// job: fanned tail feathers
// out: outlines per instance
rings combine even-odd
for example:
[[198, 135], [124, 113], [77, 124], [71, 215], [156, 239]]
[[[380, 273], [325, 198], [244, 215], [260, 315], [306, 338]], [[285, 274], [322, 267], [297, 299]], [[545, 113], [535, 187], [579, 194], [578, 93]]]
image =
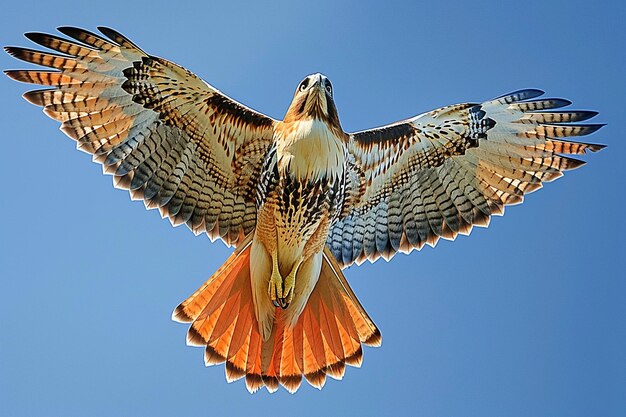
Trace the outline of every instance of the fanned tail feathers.
[[300, 387], [303, 376], [313, 386], [320, 389], [324, 386], [327, 375], [335, 379], [341, 379], [345, 372], [345, 365], [360, 366], [362, 359], [362, 345], [379, 346], [381, 342], [380, 332], [362, 307], [341, 273], [341, 269], [328, 250], [325, 249], [320, 277], [302, 313], [292, 328], [287, 323], [284, 310], [276, 308], [272, 333], [267, 341], [263, 341], [260, 334], [253, 303], [250, 275], [250, 239], [246, 239], [212, 277], [192, 295], [174, 310], [173, 320], [191, 323], [187, 337], [188, 345], [205, 346], [205, 362], [207, 366], [225, 362], [226, 377], [229, 383], [245, 377], [247, 390], [254, 392], [264, 386], [272, 393], [281, 385], [293, 394]]

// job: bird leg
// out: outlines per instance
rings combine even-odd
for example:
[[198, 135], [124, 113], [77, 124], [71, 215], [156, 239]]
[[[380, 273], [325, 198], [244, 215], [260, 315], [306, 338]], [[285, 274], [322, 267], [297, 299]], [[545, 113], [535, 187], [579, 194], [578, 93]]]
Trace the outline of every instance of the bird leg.
[[270, 255], [272, 263], [272, 272], [270, 277], [268, 291], [272, 302], [275, 307], [283, 306], [279, 301], [283, 299], [283, 279], [280, 273], [278, 266], [278, 260], [277, 251], [275, 247], [271, 250]]
[[328, 232], [329, 223], [327, 218], [324, 218], [319, 225], [305, 246], [304, 251], [294, 264], [289, 274], [284, 279], [280, 274], [278, 263], [278, 258], [276, 244], [269, 250], [272, 262], [272, 273], [270, 278], [268, 291], [273, 305], [285, 309], [290, 305], [294, 297], [295, 283], [298, 270], [302, 263], [309, 259], [313, 255], [320, 252], [323, 248], [326, 240], [325, 237]]
[[293, 266], [291, 272], [284, 278], [283, 285], [284, 285], [283, 292], [283, 298], [280, 299], [280, 305], [284, 310], [292, 301], [294, 296], [295, 282], [296, 275], [299, 267], [302, 263], [304, 258], [302, 256]]
[[275, 250], [270, 253], [272, 260], [272, 273], [269, 282], [269, 287], [268, 289], [271, 300], [275, 307], [287, 308], [292, 301], [294, 296], [295, 280], [298, 269], [303, 260], [302, 256], [294, 265], [290, 273], [285, 278], [281, 277], [278, 265], [277, 251]]

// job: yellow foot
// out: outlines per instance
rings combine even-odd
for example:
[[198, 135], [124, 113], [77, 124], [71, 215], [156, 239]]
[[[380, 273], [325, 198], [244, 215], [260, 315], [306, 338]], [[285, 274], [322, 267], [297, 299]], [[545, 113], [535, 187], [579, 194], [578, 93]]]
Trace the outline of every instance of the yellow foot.
[[273, 267], [272, 268], [272, 274], [270, 278], [268, 291], [272, 302], [275, 307], [279, 307], [286, 309], [292, 301], [294, 296], [295, 280], [297, 271], [301, 262], [301, 260], [296, 263], [287, 277], [282, 278], [278, 269], [278, 264], [276, 254], [275, 252], [271, 254]]
[[272, 274], [269, 283], [269, 292], [270, 298], [275, 307], [287, 308], [293, 299], [293, 291], [295, 284], [295, 274], [290, 274], [284, 280], [278, 272], [277, 274]]
[[283, 297], [279, 299], [280, 305], [283, 309], [286, 308], [293, 301], [295, 285], [296, 275], [299, 267], [302, 262], [302, 258], [296, 262], [288, 276], [284, 278], [283, 283]]
[[280, 299], [280, 306], [284, 309], [292, 302], [294, 294], [295, 282], [295, 268], [288, 276], [284, 278], [283, 285], [284, 285], [283, 290], [283, 298]]
[[278, 301], [283, 299], [283, 280], [279, 273], [277, 269], [273, 270], [273, 271], [269, 281], [269, 286], [268, 291], [272, 302], [275, 307], [282, 307], [282, 303]]
[[[290, 304], [286, 301], [288, 291], [285, 291], [289, 288], [284, 288], [285, 282], [281, 276], [279, 270], [278, 265], [277, 252], [275, 250], [271, 252], [272, 266], [272, 273], [269, 282], [269, 286], [268, 290], [271, 301], [275, 307], [280, 307], [284, 309]], [[293, 288], [293, 282], [290, 287]], [[289, 302], [293, 296], [292, 294]]]

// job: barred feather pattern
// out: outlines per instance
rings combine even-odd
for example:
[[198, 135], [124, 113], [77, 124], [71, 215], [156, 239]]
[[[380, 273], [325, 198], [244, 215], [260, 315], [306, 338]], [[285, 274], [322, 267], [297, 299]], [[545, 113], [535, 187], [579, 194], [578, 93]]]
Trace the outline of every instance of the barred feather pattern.
[[61, 122], [61, 130], [77, 142], [77, 148], [93, 155], [94, 161], [102, 164], [104, 172], [113, 176], [115, 186], [129, 190], [133, 199], [143, 199], [147, 208], [158, 208], [163, 217], [168, 217], [173, 225], [186, 224], [196, 234], [206, 232], [212, 240], [222, 238], [226, 244], [237, 244], [254, 229], [256, 221], [256, 191], [264, 159], [273, 139], [274, 120], [231, 99], [185, 69], [166, 60], [148, 55], [128, 39], [112, 29], [99, 28], [105, 37], [77, 28], [63, 27], [58, 30], [71, 39], [40, 33], [30, 33], [25, 36], [36, 43], [53, 51], [48, 52], [16, 47], [5, 48], [8, 53], [21, 60], [54, 69], [48, 70], [9, 70], [6, 75], [19, 81], [53, 87], [52, 89], [30, 91], [24, 95], [27, 100], [42, 107], [47, 115]]
[[555, 110], [572, 103], [563, 99], [539, 98], [543, 91], [531, 89], [515, 92], [481, 104], [468, 103], [444, 107], [395, 124], [351, 134], [347, 145], [351, 156], [348, 175], [349, 185], [342, 216], [330, 229], [327, 245], [342, 267], [368, 260], [372, 262], [382, 257], [388, 260], [397, 252], [408, 253], [425, 245], [434, 246], [440, 238], [452, 240], [459, 234], [469, 234], [473, 226], [488, 226], [491, 216], [503, 214], [505, 205], [522, 203], [524, 195], [561, 176], [563, 171], [578, 167], [585, 162], [561, 154], [581, 154], [602, 149], [602, 145], [567, 141], [563, 138], [587, 135], [599, 129], [603, 125], [574, 123], [589, 119], [598, 113], [590, 111], [565, 111]]

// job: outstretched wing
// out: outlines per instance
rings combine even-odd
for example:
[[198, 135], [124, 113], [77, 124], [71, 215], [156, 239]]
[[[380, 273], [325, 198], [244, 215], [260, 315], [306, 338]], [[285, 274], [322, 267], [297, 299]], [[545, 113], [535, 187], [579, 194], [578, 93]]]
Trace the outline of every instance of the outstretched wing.
[[341, 217], [331, 229], [327, 244], [336, 258], [344, 267], [368, 259], [372, 262], [382, 256], [388, 260], [398, 251], [407, 253], [426, 244], [434, 246], [440, 237], [452, 240], [460, 233], [468, 235], [474, 225], [486, 227], [492, 214], [503, 215], [504, 206], [522, 202], [524, 195], [561, 176], [563, 171], [581, 166], [584, 162], [560, 154], [584, 154], [587, 150], [597, 151], [605, 146], [565, 141], [561, 138], [586, 135], [600, 128], [599, 124], [571, 124], [594, 117], [597, 112], [553, 110], [571, 104], [565, 99], [535, 99], [544, 93], [538, 90], [522, 90], [481, 104], [466, 103], [441, 108], [395, 124], [351, 134], [347, 146], [352, 157], [347, 202]]
[[93, 160], [103, 165], [104, 172], [113, 175], [115, 185], [129, 190], [133, 199], [143, 199], [147, 208], [156, 208], [175, 225], [185, 223], [197, 234], [205, 232], [213, 239], [220, 237], [228, 244], [236, 244], [254, 228], [256, 220], [256, 188], [265, 155], [273, 140], [273, 128], [275, 121], [234, 101], [187, 70], [171, 62], [147, 54], [129, 40], [112, 29], [99, 28], [108, 39], [78, 28], [64, 27], [58, 30], [73, 40], [64, 39], [53, 35], [37, 33], [25, 34], [29, 39], [60, 54], [15, 47], [5, 48], [8, 53], [24, 61], [55, 69], [55, 71], [29, 70], [9, 70], [6, 75], [16, 80], [55, 88], [31, 91], [24, 95], [27, 100], [44, 108], [45, 114], [63, 123], [61, 130], [77, 142], [77, 148], [93, 155]]

